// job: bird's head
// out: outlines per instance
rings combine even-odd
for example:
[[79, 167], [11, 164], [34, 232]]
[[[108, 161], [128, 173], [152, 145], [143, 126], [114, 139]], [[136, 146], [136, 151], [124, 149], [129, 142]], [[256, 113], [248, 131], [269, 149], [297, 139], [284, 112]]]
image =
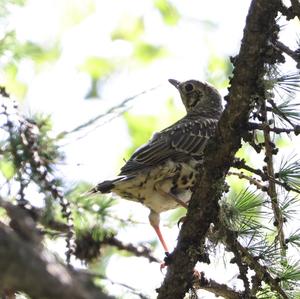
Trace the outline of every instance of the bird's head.
[[187, 113], [196, 113], [212, 115], [218, 117], [219, 117], [222, 111], [221, 95], [219, 93], [215, 88], [207, 83], [202, 82], [195, 80], [191, 80], [180, 82], [174, 79], [169, 79], [170, 83], [177, 88], [180, 93], [182, 101], [186, 109]]

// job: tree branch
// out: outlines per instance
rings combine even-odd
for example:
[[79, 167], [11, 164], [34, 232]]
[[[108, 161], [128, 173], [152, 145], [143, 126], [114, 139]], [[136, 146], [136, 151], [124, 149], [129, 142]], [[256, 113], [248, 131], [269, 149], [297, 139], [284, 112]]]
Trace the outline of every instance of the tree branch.
[[57, 299], [111, 299], [113, 298], [102, 293], [100, 289], [93, 286], [91, 282], [70, 271], [57, 261], [53, 255], [37, 246], [20, 238], [17, 234], [4, 224], [0, 222], [0, 273], [5, 273], [5, 275], [0, 275], [0, 286], [6, 289], [25, 292], [30, 296], [34, 298]]
[[292, 187], [285, 182], [281, 182], [281, 181], [270, 176], [266, 173], [259, 169], [255, 169], [250, 166], [246, 164], [244, 160], [235, 159], [232, 166], [239, 169], [243, 169], [251, 172], [259, 176], [260, 176], [263, 181], [268, 181], [266, 180], [272, 181], [278, 185], [282, 187], [287, 191], [292, 191], [297, 193], [300, 194], [300, 190]]
[[159, 263], [159, 260], [156, 258], [151, 254], [151, 250], [147, 248], [144, 246], [136, 246], [130, 243], [129, 244], [125, 244], [113, 236], [111, 237], [107, 237], [101, 242], [104, 244], [117, 247], [120, 250], [124, 250], [138, 257], [143, 257], [148, 259], [150, 263], [151, 262], [154, 262]]
[[[275, 221], [273, 222], [277, 229], [277, 233], [276, 240], [279, 242], [282, 253], [284, 257], [286, 253], [285, 244], [285, 239], [283, 229], [283, 216], [279, 206], [279, 201], [277, 192], [276, 188], [276, 184], [273, 180], [269, 180], [269, 186], [267, 192], [270, 198]], [[264, 138], [265, 154], [266, 172], [269, 177], [275, 177], [274, 167], [273, 160], [273, 151], [274, 149], [271, 142], [271, 138], [270, 133], [266, 128], [268, 121], [268, 117], [265, 102], [262, 111], [262, 116], [264, 120], [263, 124], [265, 125], [265, 129], [263, 131]]]
[[202, 289], [210, 292], [215, 294], [217, 296], [221, 296], [227, 299], [241, 299], [245, 298], [243, 294], [243, 293], [234, 290], [227, 286], [228, 285], [218, 283], [215, 281], [211, 279], [206, 279], [203, 272], [201, 272], [201, 276], [200, 279], [195, 280], [193, 287], [196, 289]]
[[218, 202], [223, 190], [224, 178], [234, 158], [235, 153], [241, 147], [241, 139], [247, 128], [248, 117], [255, 99], [260, 90], [259, 81], [265, 73], [263, 54], [266, 50], [269, 38], [272, 32], [280, 1], [254, 0], [251, 4], [244, 31], [244, 35], [239, 55], [235, 60], [235, 67], [229, 94], [226, 98], [228, 104], [221, 117], [215, 137], [211, 140], [206, 148], [203, 169], [190, 202], [186, 219], [179, 234], [178, 243], [174, 251], [171, 255], [171, 261], [164, 281], [159, 291], [158, 299], [182, 299], [192, 284], [193, 270], [196, 263], [203, 255], [202, 250], [206, 234], [211, 223], [217, 221], [218, 209]]
[[280, 286], [279, 280], [276, 279], [271, 276], [266, 267], [261, 265], [255, 257], [251, 255], [247, 249], [241, 245], [233, 234], [233, 233], [228, 230], [225, 229], [224, 232], [226, 235], [225, 242], [227, 246], [236, 248], [236, 249], [243, 260], [251, 269], [255, 271], [256, 275], [263, 281], [269, 285], [270, 285], [271, 289], [275, 291], [283, 297], [281, 298], [288, 299], [288, 296]]

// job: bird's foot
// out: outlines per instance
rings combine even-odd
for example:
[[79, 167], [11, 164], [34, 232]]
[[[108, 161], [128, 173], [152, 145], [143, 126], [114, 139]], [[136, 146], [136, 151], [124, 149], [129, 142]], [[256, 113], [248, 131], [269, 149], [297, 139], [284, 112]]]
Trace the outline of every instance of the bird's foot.
[[163, 269], [164, 269], [169, 265], [170, 265], [172, 258], [171, 254], [169, 252], [165, 252], [165, 256], [164, 260], [160, 265], [160, 267], [161, 273]]
[[178, 227], [184, 223], [186, 219], [186, 216], [184, 216], [180, 218], [177, 223], [177, 227]]

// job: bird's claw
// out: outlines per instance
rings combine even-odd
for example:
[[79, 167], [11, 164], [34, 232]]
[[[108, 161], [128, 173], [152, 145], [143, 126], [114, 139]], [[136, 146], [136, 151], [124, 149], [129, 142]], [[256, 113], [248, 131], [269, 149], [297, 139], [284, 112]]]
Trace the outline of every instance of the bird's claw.
[[178, 227], [183, 223], [185, 222], [186, 216], [184, 216], [180, 218], [177, 223], [177, 227]]

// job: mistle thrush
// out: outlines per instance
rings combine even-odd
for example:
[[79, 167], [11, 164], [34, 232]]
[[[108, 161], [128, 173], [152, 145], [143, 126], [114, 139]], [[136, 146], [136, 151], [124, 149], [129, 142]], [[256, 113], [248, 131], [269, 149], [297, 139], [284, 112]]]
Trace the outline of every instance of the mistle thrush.
[[203, 152], [209, 138], [214, 134], [216, 126], [222, 111], [221, 96], [215, 88], [208, 84], [194, 80], [190, 80], [182, 83], [171, 78], [169, 82], [176, 87], [180, 94], [187, 113], [184, 117], [172, 125], [161, 131], [154, 134], [151, 140], [137, 149], [131, 157], [121, 169], [120, 174], [115, 179], [102, 182], [92, 189], [90, 193], [108, 193], [112, 192], [119, 195], [123, 198], [141, 203], [150, 209], [149, 220], [155, 231], [165, 251], [169, 252], [159, 227], [160, 217], [160, 213], [181, 206], [187, 207], [197, 175], [201, 170], [201, 166], [203, 158]]

